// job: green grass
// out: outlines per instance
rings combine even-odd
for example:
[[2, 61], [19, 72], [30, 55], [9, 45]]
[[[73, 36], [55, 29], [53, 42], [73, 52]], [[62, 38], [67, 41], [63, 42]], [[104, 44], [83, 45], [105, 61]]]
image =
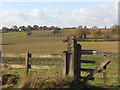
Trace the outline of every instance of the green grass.
[[[29, 74], [33, 76], [33, 78], [37, 77], [35, 76], [46, 77], [56, 76], [55, 77], [61, 76], [62, 72], [60, 67], [59, 69], [49, 69], [51, 70], [45, 69], [30, 69], [30, 73]], [[35, 59], [35, 63], [36, 61], [41, 63], [38, 64], [45, 65], [54, 65], [58, 66], [61, 65], [61, 58], [33, 58], [33, 62]], [[21, 78], [19, 82], [18, 81], [18, 85], [12, 87], [17, 87], [19, 86], [21, 81], [22, 81], [22, 76], [23, 78], [25, 74], [25, 70], [23, 69], [19, 69], [21, 68], [17, 69], [13, 68], [14, 69], [9, 70], [9, 68], [2, 68], [3, 75], [4, 74], [8, 74], [19, 75]], [[99, 61], [103, 61], [103, 57], [92, 57], [84, 56], [83, 55], [82, 60], [88, 60]], [[102, 81], [94, 81], [90, 80], [88, 83], [90, 84], [88, 85], [102, 87], [103, 83]], [[111, 59], [111, 65], [109, 65], [107, 66], [112, 68], [109, 70], [116, 69], [114, 68], [118, 69], [118, 68], [117, 64], [113, 64], [116, 63], [117, 63], [117, 58], [113, 59]], [[86, 68], [93, 69], [97, 66], [99, 65], [95, 64], [83, 64], [82, 62], [81, 66], [82, 64], [82, 68]], [[118, 78], [118, 73], [108, 73], [107, 76], [107, 78], [116, 79]], [[18, 63], [18, 60], [20, 60], [20, 58], [16, 59], [18, 58], [5, 58], [4, 57], [3, 62], [6, 60], [10, 62], [10, 61]], [[111, 82], [107, 82], [107, 86], [108, 85], [107, 87], [118, 87], [119, 86], [118, 83]], [[102, 78], [102, 73], [98, 73], [93, 77], [98, 78]], [[90, 73], [88, 72], [81, 72], [82, 76], [86, 76]], [[24, 60], [23, 58], [22, 60]]]
[[[17, 80], [17, 84], [11, 86], [11, 88], [18, 88], [20, 86], [22, 86], [20, 85], [24, 82], [22, 81], [25, 80], [25, 69], [20, 69], [22, 68], [17, 69], [19, 68], [15, 68], [11, 70], [10, 70], [7, 68], [2, 68], [2, 75], [6, 74], [15, 75], [21, 77]], [[61, 72], [60, 70], [51, 69], [53, 70], [43, 69], [30, 69], [29, 72], [30, 77], [31, 76], [38, 77], [38, 76], [41, 77], [45, 77], [43, 78], [51, 76], [49, 77], [54, 76], [55, 76], [59, 74], [60, 76]], [[31, 78], [32, 78], [33, 77], [31, 77]]]
[[27, 37], [27, 33], [23, 32], [8, 32], [10, 33], [6, 33], [2, 34], [3, 40], [7, 40], [16, 39], [25, 39], [23, 38]]
[[[49, 69], [31, 69], [30, 68], [29, 73], [32, 73], [32, 75], [37, 76], [37, 75], [44, 76], [44, 75], [47, 76], [59, 74], [60, 76], [61, 72], [60, 70], [53, 69], [47, 70]], [[13, 68], [10, 70], [7, 68], [3, 68], [2, 71], [3, 73], [1, 74], [7, 74], [20, 75], [18, 76], [23, 77], [25, 74], [25, 69], [21, 68]]]

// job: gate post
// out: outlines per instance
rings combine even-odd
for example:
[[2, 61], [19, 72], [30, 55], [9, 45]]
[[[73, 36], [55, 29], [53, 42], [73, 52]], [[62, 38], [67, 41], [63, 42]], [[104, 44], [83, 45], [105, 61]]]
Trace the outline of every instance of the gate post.
[[75, 74], [77, 78], [80, 78], [81, 76], [81, 55], [80, 51], [81, 49], [81, 45], [79, 44], [77, 44], [77, 62], [76, 67], [77, 65], [76, 70], [76, 74]]
[[70, 62], [69, 71], [69, 75], [75, 77], [76, 77], [76, 73], [77, 63], [77, 42], [76, 37], [72, 37], [72, 39], [69, 39], [68, 37], [68, 46], [67, 47], [70, 58]]
[[67, 74], [68, 76], [69, 70], [69, 59], [70, 61], [69, 57], [69, 53], [66, 51], [65, 50], [62, 54], [63, 63], [62, 68], [62, 75], [64, 78]]

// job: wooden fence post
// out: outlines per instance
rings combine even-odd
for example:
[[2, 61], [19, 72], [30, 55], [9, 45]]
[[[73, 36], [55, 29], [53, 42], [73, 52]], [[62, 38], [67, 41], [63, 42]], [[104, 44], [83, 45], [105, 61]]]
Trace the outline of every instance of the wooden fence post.
[[28, 75], [29, 69], [30, 67], [31, 69], [31, 65], [29, 63], [29, 59], [31, 56], [32, 55], [28, 52], [26, 52], [25, 65], [25, 71], [26, 75]]
[[[106, 64], [103, 68], [102, 73], [103, 71], [103, 87], [106, 87], [106, 80], [107, 79], [106, 72], [105, 68], [106, 70]], [[107, 54], [104, 54], [104, 60], [108, 59], [107, 58]]]
[[63, 63], [62, 68], [62, 75], [64, 78], [67, 74], [68, 76], [69, 70], [69, 53], [66, 51], [65, 50], [62, 54]]
[[79, 78], [81, 77], [81, 55], [80, 51], [81, 49], [81, 45], [79, 44], [77, 44], [77, 65], [76, 70], [77, 70], [76, 74], [77, 72], [76, 77]]
[[29, 68], [28, 70], [29, 59], [28, 56], [29, 52], [26, 52], [26, 57], [25, 61], [26, 59], [25, 64], [25, 72], [28, 76], [28, 72]]

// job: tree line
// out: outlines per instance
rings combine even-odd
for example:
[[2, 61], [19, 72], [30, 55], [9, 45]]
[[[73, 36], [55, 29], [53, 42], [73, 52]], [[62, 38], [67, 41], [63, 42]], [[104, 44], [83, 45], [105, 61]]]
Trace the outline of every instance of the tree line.
[[13, 25], [15, 26], [12, 26], [12, 28], [2, 27], [2, 33], [11, 32], [23, 31], [27, 31], [38, 30], [60, 30], [62, 29], [56, 26], [46, 27], [48, 26], [43, 26], [33, 25], [35, 26], [28, 25], [27, 27], [23, 26], [19, 26], [19, 28], [17, 25]]
[[118, 35], [120, 27], [120, 26], [116, 25], [114, 25], [110, 28], [108, 29], [107, 30], [106, 25], [104, 29], [95, 28], [89, 29], [85, 26], [83, 29], [80, 25], [74, 32], [75, 33], [68, 33], [64, 36], [69, 37], [76, 36], [78, 40], [79, 39], [85, 39], [89, 37], [87, 37], [89, 34], [90, 37], [88, 38], [101, 39], [99, 38], [104, 39], [113, 39], [113, 38], [117, 40], [119, 38], [117, 36], [115, 37], [114, 35]]
[[[49, 26], [51, 27], [43, 26], [33, 25], [32, 27], [31, 25], [25, 26], [20, 26], [14, 25], [10, 28], [4, 27], [2, 27], [2, 31], [3, 33], [10, 32], [24, 31], [28, 31], [37, 30], [58, 30], [69, 29], [73, 29], [82, 28], [82, 26], [81, 25], [76, 28], [77, 27], [68, 27], [62, 28], [55, 26]], [[97, 28], [99, 27], [95, 26], [93, 27], [91, 28], [93, 29]], [[86, 25], [85, 27], [87, 28]]]
[[120, 27], [119, 25], [113, 25], [110, 29], [109, 27], [108, 31], [105, 25], [104, 31], [103, 33], [101, 28], [100, 30], [97, 26], [95, 26], [90, 29], [91, 28], [87, 28], [87, 26], [81, 27], [83, 26], [78, 26], [77, 28], [75, 27], [64, 28], [60, 28], [56, 26], [46, 27], [48, 26], [41, 26], [35, 25], [33, 26], [29, 25], [25, 27], [26, 26], [20, 26], [18, 27], [17, 25], [13, 25], [15, 26], [12, 26], [12, 28], [3, 27], [2, 29], [2, 33], [12, 32], [25, 31], [30, 32], [27, 34], [31, 34], [31, 32], [29, 31], [36, 30], [54, 30], [53, 33], [54, 34], [56, 34], [58, 30], [70, 29], [74, 29], [75, 30], [71, 33], [69, 32], [64, 35], [67, 37], [76, 36], [78, 39], [87, 38], [87, 35], [91, 35], [91, 37], [96, 38], [96, 39], [101, 37], [105, 39], [110, 39], [112, 35], [117, 35], [118, 33], [118, 29], [119, 31]]

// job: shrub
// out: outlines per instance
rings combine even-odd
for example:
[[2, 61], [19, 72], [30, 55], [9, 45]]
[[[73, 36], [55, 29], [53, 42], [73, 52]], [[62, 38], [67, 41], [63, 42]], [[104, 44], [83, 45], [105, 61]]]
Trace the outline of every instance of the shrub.
[[101, 30], [97, 30], [99, 29], [95, 30], [91, 32], [91, 36], [95, 38], [99, 38], [102, 34], [101, 35]]

